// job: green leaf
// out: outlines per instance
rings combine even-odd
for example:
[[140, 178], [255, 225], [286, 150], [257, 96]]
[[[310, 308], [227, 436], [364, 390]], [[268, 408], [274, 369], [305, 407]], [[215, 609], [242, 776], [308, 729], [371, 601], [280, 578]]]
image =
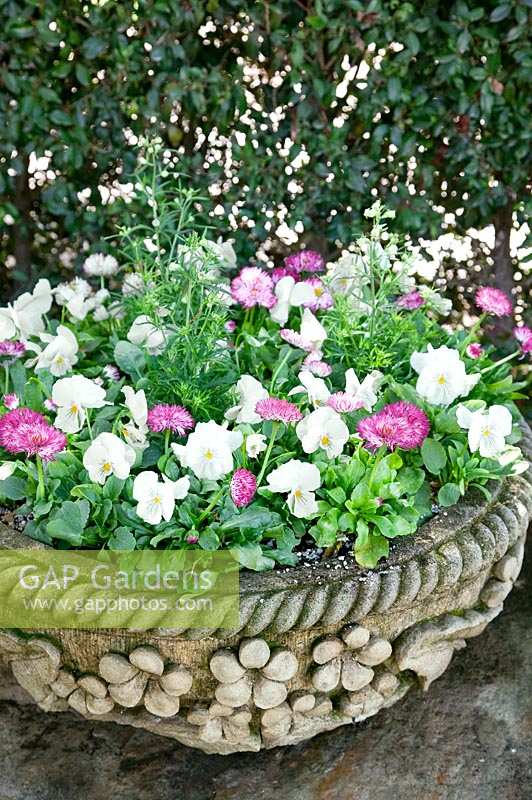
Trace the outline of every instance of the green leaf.
[[119, 479], [115, 475], [111, 475], [107, 480], [103, 488], [103, 494], [104, 498], [114, 501], [118, 499], [121, 493], [123, 487], [125, 483], [125, 480]]
[[48, 523], [46, 527], [47, 532], [52, 538], [65, 541], [74, 546], [81, 546], [83, 538], [83, 531], [88, 521], [90, 506], [86, 500], [79, 500], [75, 501], [65, 501]]
[[134, 550], [136, 547], [136, 538], [128, 528], [121, 526], [116, 529], [110, 538], [108, 542], [109, 549], [114, 551], [125, 550]]
[[119, 340], [115, 346], [114, 351], [114, 359], [118, 367], [128, 374], [133, 377], [141, 377], [142, 373], [146, 366], [146, 358], [142, 349], [136, 345], [124, 340]]
[[248, 529], [259, 530], [264, 530], [281, 524], [281, 518], [278, 514], [260, 506], [249, 508], [225, 521], [220, 527], [220, 531], [227, 532], [227, 531]]
[[85, 40], [82, 45], [82, 53], [87, 59], [91, 60], [102, 54], [107, 48], [106, 40], [93, 36]]
[[26, 480], [12, 474], [11, 476], [0, 482], [0, 498], [3, 500], [20, 501], [26, 497]]
[[357, 525], [357, 538], [355, 543], [354, 552], [357, 563], [364, 567], [369, 568], [375, 567], [380, 559], [388, 557], [389, 551], [389, 544], [387, 539], [379, 533], [369, 532], [367, 525], [361, 525]]
[[329, 498], [338, 506], [342, 506], [345, 502], [347, 498], [344, 490], [340, 487], [335, 487], [335, 488], [327, 491]]
[[440, 505], [445, 507], [453, 505], [458, 502], [461, 495], [460, 487], [454, 483], [446, 483], [439, 489], [438, 496], [438, 502]]
[[263, 571], [271, 569], [275, 566], [275, 561], [271, 558], [264, 556], [261, 546], [257, 544], [252, 545], [234, 547], [229, 550], [236, 561], [246, 568], [255, 571]]
[[495, 23], [499, 22], [503, 20], [510, 14], [511, 8], [511, 3], [506, 3], [498, 6], [494, 9], [490, 15], [490, 21]]
[[75, 66], [75, 73], [78, 81], [84, 86], [88, 86], [90, 82], [90, 74], [88, 69], [81, 63], [77, 63]]
[[445, 449], [441, 443], [431, 438], [427, 438], [423, 443], [421, 450], [422, 459], [428, 471], [435, 475], [439, 474], [445, 465], [447, 460], [446, 452]]
[[199, 539], [199, 544], [201, 548], [205, 550], [212, 551], [217, 550], [220, 546], [220, 540], [216, 533], [211, 529], [207, 529], [200, 534]]
[[398, 472], [398, 479], [404, 494], [415, 495], [423, 484], [425, 478], [425, 474], [421, 468], [407, 467]]

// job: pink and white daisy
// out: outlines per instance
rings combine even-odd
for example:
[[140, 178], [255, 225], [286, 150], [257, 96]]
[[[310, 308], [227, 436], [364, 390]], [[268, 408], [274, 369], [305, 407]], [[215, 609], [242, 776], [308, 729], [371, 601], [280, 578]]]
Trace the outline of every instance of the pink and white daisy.
[[422, 409], [411, 403], [401, 401], [384, 406], [384, 408], [359, 422], [357, 430], [369, 450], [375, 450], [384, 445], [391, 451], [398, 447], [405, 450], [410, 450], [419, 448], [428, 435], [430, 428], [429, 419]]
[[231, 479], [230, 490], [232, 500], [237, 508], [241, 508], [247, 506], [253, 499], [255, 495], [257, 487], [257, 481], [255, 475], [248, 470], [243, 468], [239, 468], [234, 473]]
[[235, 320], [228, 320], [224, 325], [226, 332], [231, 333], [235, 331], [236, 330], [237, 324]]
[[311, 372], [312, 374], [322, 378], [329, 376], [332, 371], [332, 367], [324, 361], [322, 360], [320, 354], [316, 352], [312, 352], [303, 360], [302, 369], [305, 369]]
[[303, 306], [309, 308], [314, 311], [321, 310], [325, 310], [331, 308], [333, 304], [333, 298], [320, 279], [316, 277], [312, 277], [302, 282], [312, 288], [313, 295], [312, 299], [302, 303]]
[[291, 329], [281, 329], [279, 332], [281, 338], [293, 346], [310, 353], [314, 351], [314, 347], [313, 343], [307, 340], [299, 333]]
[[513, 330], [513, 334], [517, 341], [520, 343], [522, 352], [524, 353], [528, 353], [532, 352], [532, 329], [527, 326], [523, 326], [519, 327], [515, 327]]
[[314, 273], [323, 271], [325, 265], [323, 257], [317, 251], [309, 249], [305, 249], [288, 256], [284, 259], [285, 267], [290, 270], [294, 270], [298, 273], [305, 272], [310, 272]]
[[289, 269], [285, 267], [277, 267], [272, 270], [271, 275], [274, 284], [276, 284], [284, 277], [290, 276], [297, 280], [299, 273], [294, 269]]
[[363, 403], [356, 400], [355, 396], [347, 392], [337, 392], [331, 395], [330, 395], [327, 401], [327, 405], [329, 406], [339, 413], [348, 413], [363, 407]]
[[273, 289], [273, 282], [272, 277], [263, 270], [257, 267], [245, 267], [231, 283], [231, 294], [234, 300], [239, 303], [242, 307], [248, 309], [258, 305], [270, 309], [275, 305], [276, 299]]
[[512, 314], [513, 307], [510, 299], [505, 292], [494, 287], [483, 286], [479, 288], [475, 295], [475, 304], [484, 312], [489, 313], [499, 317], [508, 316]]
[[15, 360], [23, 356], [26, 351], [26, 345], [21, 341], [5, 340], [0, 342], [0, 358], [8, 358], [12, 360]]
[[18, 396], [14, 393], [4, 395], [3, 399], [3, 403], [6, 408], [10, 410], [18, 409], [20, 402]]
[[103, 372], [104, 377], [111, 381], [116, 382], [120, 381], [120, 372], [118, 368], [113, 364], [108, 364], [103, 367], [102, 374]]
[[402, 309], [409, 310], [415, 310], [423, 305], [425, 301], [421, 295], [418, 291], [413, 291], [398, 298], [396, 302], [397, 307]]
[[478, 343], [470, 343], [466, 348], [466, 354], [471, 358], [475, 359], [480, 358], [484, 351], [483, 346]]
[[286, 423], [297, 422], [301, 419], [303, 415], [295, 404], [283, 399], [273, 397], [269, 397], [258, 401], [255, 407], [255, 411], [263, 420], [280, 421]]
[[24, 453], [28, 456], [36, 455], [46, 461], [52, 460], [56, 454], [66, 449], [67, 439], [63, 433], [48, 423], [42, 415], [27, 408], [19, 408], [8, 412], [0, 419], [0, 445], [10, 453]]
[[178, 405], [164, 404], [159, 404], [148, 410], [147, 422], [148, 428], [153, 432], [171, 431], [183, 437], [187, 432], [193, 429], [195, 425], [195, 421], [190, 413], [186, 409]]

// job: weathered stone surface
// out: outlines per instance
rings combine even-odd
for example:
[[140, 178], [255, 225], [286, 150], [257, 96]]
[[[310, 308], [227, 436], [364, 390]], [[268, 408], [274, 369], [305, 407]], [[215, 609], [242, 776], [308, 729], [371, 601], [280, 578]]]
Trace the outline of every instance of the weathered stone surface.
[[356, 653], [357, 660], [362, 664], [368, 666], [375, 666], [387, 660], [392, 655], [392, 645], [387, 640], [376, 637], [376, 638], [370, 640], [369, 643]]
[[128, 661], [123, 655], [115, 653], [107, 653], [100, 659], [99, 666], [99, 673], [104, 680], [110, 683], [116, 684], [125, 683], [137, 675], [139, 670]]
[[315, 663], [319, 665], [322, 665], [332, 660], [342, 653], [345, 647], [344, 643], [337, 637], [331, 636], [322, 639], [315, 644], [312, 650], [312, 657]]
[[260, 709], [269, 709], [281, 704], [287, 698], [287, 688], [285, 684], [262, 677], [256, 681], [253, 690], [253, 698], [256, 706]]
[[154, 647], [147, 646], [143, 646], [137, 648], [130, 653], [129, 658], [130, 663], [139, 669], [143, 671], [154, 675], [161, 676], [164, 670], [164, 662], [160, 654]]
[[121, 684], [109, 684], [109, 693], [115, 702], [126, 708], [132, 708], [136, 706], [141, 702], [148, 680], [148, 676], [144, 673], [139, 673], [126, 682]]
[[192, 674], [189, 670], [182, 666], [174, 664], [166, 668], [164, 673], [159, 680], [161, 686], [167, 694], [178, 697], [187, 693], [192, 688], [193, 680]]
[[329, 692], [335, 689], [340, 680], [342, 664], [340, 659], [335, 659], [317, 667], [313, 672], [312, 677], [312, 683], [315, 689], [321, 692]]
[[351, 625], [345, 627], [341, 632], [341, 637], [347, 646], [352, 649], [357, 649], [362, 647], [368, 643], [370, 636], [370, 631], [362, 626], [358, 625]]
[[215, 693], [216, 700], [223, 705], [234, 707], [238, 707], [247, 703], [251, 696], [252, 685], [250, 680], [246, 675], [237, 681], [230, 683], [221, 684], [216, 688]]
[[229, 650], [220, 650], [213, 655], [210, 661], [210, 669], [215, 678], [222, 683], [233, 683], [243, 677], [246, 671], [239, 662], [235, 654]]
[[266, 665], [270, 656], [270, 648], [265, 640], [258, 638], [243, 639], [239, 648], [239, 660], [241, 665], [246, 668], [260, 668]]
[[359, 664], [353, 659], [348, 659], [342, 664], [341, 682], [344, 689], [351, 692], [357, 691], [370, 683], [372, 680], [374, 673], [372, 669]]
[[108, 692], [106, 683], [97, 677], [92, 675], [87, 675], [78, 679], [78, 685], [83, 689], [90, 693], [93, 697], [102, 699], [106, 697]]
[[296, 657], [290, 650], [283, 648], [276, 648], [273, 652], [268, 662], [262, 670], [263, 675], [271, 680], [282, 681], [287, 681], [292, 679], [296, 674], [298, 670], [298, 662]]
[[147, 711], [156, 716], [165, 717], [170, 717], [174, 716], [179, 712], [180, 706], [179, 698], [171, 696], [165, 693], [158, 683], [150, 682], [144, 696], [144, 704]]

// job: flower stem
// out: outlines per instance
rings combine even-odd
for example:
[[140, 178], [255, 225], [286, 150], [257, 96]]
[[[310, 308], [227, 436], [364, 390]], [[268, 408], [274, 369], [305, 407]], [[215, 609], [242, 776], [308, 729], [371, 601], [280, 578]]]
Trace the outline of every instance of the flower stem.
[[90, 440], [93, 441], [93, 436], [92, 427], [90, 419], [90, 411], [88, 408], [86, 411], [86, 421]]
[[224, 491], [224, 487], [220, 488], [206, 508], [200, 515], [197, 521], [198, 526], [212, 510], [218, 502]]
[[469, 331], [467, 336], [460, 346], [460, 352], [464, 352], [467, 346], [476, 338], [476, 334], [479, 329], [485, 320], [487, 316], [487, 312], [483, 312], [479, 317]]
[[4, 390], [4, 394], [8, 394], [9, 388], [9, 368], [6, 364], [4, 368], [5, 375]]
[[272, 426], [272, 430], [270, 439], [264, 458], [262, 465], [261, 470], [257, 479], [257, 490], [260, 486], [269, 462], [272, 451], [275, 441], [277, 431], [279, 427], [279, 421], [273, 421]]
[[480, 374], [484, 374], [490, 371], [503, 364], [508, 362], [517, 356], [522, 352], [518, 349], [518, 350], [485, 368], [480, 371]]
[[36, 496], [37, 501], [41, 501], [45, 500], [46, 494], [45, 487], [44, 472], [42, 460], [40, 456], [36, 454], [36, 462], [38, 477], [38, 484]]
[[280, 363], [274, 372], [272, 376], [270, 387], [270, 394], [272, 394], [274, 389], [277, 378], [280, 372], [284, 366], [291, 354], [291, 350], [288, 350], [285, 356]]
[[164, 437], [164, 454], [167, 455], [169, 451], [171, 430], [167, 429], [165, 432]]

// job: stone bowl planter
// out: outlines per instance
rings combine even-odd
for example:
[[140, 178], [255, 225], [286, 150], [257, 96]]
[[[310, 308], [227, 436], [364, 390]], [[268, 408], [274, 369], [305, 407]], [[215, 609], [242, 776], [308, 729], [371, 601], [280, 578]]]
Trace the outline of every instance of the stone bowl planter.
[[[143, 633], [126, 630], [78, 631], [74, 630], [0, 631], [0, 661], [5, 682], [9, 671], [42, 709], [52, 712], [74, 709], [83, 718], [96, 719], [143, 728], [210, 753], [230, 753], [293, 744], [327, 730], [362, 720], [395, 703], [417, 682], [425, 689], [448, 668], [453, 654], [497, 616], [520, 571], [527, 528], [532, 506], [532, 470], [494, 486], [490, 502], [473, 494], [422, 526], [415, 536], [399, 541], [388, 561], [370, 572], [338, 558], [311, 568], [295, 568], [269, 573], [242, 575], [240, 627], [236, 631], [158, 630]], [[0, 547], [27, 547], [32, 544], [24, 536], [4, 527], [0, 532]], [[532, 453], [532, 435], [527, 427], [522, 445], [529, 458]]]

